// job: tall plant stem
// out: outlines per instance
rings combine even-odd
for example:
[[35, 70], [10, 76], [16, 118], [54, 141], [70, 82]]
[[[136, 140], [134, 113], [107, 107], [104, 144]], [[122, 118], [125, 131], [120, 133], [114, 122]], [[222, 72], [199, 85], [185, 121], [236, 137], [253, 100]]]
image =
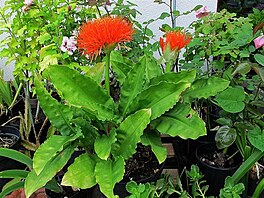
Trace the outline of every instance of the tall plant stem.
[[166, 73], [169, 73], [171, 70], [171, 63], [170, 62], [166, 62]]
[[110, 64], [110, 53], [112, 52], [107, 52], [106, 55], [106, 60], [105, 75], [105, 88], [107, 91], [110, 96], [110, 80], [109, 76]]

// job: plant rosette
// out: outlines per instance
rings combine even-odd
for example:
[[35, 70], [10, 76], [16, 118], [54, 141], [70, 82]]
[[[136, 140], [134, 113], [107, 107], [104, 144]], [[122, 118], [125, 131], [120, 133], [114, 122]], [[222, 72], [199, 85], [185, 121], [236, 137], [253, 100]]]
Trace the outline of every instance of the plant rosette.
[[[134, 62], [114, 49], [122, 43], [131, 41], [134, 33], [133, 24], [126, 19], [118, 16], [109, 16], [84, 23], [79, 29], [77, 37], [77, 47], [79, 51], [89, 57], [90, 61], [96, 57], [104, 57], [102, 62], [97, 63], [91, 62], [93, 72], [84, 73], [80, 67], [75, 68], [63, 62], [51, 62], [40, 69], [38, 74], [34, 74], [34, 90], [37, 95], [41, 107], [51, 123], [61, 135], [53, 135], [40, 146], [35, 153], [33, 160], [33, 170], [26, 176], [24, 188], [27, 198], [34, 192], [47, 184], [64, 166], [70, 158], [76, 147], [82, 147], [87, 151], [75, 159], [74, 163], [69, 167], [62, 180], [62, 185], [84, 189], [92, 187], [98, 184], [102, 193], [109, 198], [116, 197], [113, 192], [115, 184], [122, 180], [125, 170], [125, 163], [136, 151], [137, 144], [149, 145], [161, 164], [166, 158], [166, 149], [161, 146], [160, 133], [167, 134], [173, 136], [179, 136], [184, 139], [190, 138], [194, 139], [206, 134], [205, 123], [191, 107], [192, 102], [197, 99], [213, 96], [227, 88], [230, 81], [216, 77], [197, 78], [194, 70], [183, 71], [176, 73], [168, 72], [164, 73], [154, 57], [148, 55], [144, 55]], [[117, 82], [120, 89], [119, 99], [115, 101], [111, 96], [111, 86], [112, 82]], [[43, 35], [43, 42], [51, 43], [52, 49], [56, 46], [50, 38]], [[65, 47], [72, 49], [72, 38], [64, 40]], [[59, 100], [54, 99], [51, 95], [50, 90], [59, 94]], [[101, 85], [102, 75], [104, 79], [104, 86]], [[149, 127], [156, 130], [147, 130]], [[173, 46], [170, 42], [168, 46]]]

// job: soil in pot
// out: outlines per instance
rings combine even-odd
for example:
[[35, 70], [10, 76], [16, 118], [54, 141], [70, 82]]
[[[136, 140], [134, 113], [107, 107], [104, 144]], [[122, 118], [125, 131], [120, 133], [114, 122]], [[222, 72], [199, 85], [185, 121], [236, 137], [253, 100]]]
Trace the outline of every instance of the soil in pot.
[[209, 189], [207, 193], [207, 195], [209, 195], [218, 196], [219, 194], [220, 189], [224, 186], [225, 179], [227, 176], [231, 176], [237, 169], [242, 162], [242, 157], [241, 157], [238, 152], [236, 155], [232, 156], [235, 152], [236, 154], [236, 149], [232, 148], [233, 147], [228, 148], [228, 150], [226, 154], [218, 150], [217, 149], [215, 144], [213, 143], [208, 143], [210, 144], [205, 144], [198, 147], [195, 153], [196, 159], [197, 159], [197, 163], [200, 169], [204, 176], [204, 178], [209, 185]]
[[[251, 197], [253, 194], [258, 184], [264, 177], [264, 159], [260, 159], [258, 163], [253, 166], [249, 173], [248, 184], [248, 190], [247, 192], [249, 197]], [[264, 198], [264, 192], [262, 191], [261, 195], [260, 193], [260, 198]]]
[[[8, 126], [1, 126], [0, 129], [0, 148], [8, 148], [16, 150], [18, 150], [20, 146], [20, 133], [18, 129], [14, 127]], [[25, 165], [12, 159], [0, 156], [0, 171], [15, 169], [22, 169], [26, 166]], [[0, 179], [0, 192], [2, 189], [2, 187], [11, 179]]]
[[[118, 194], [120, 198], [124, 198], [130, 195], [127, 191], [125, 187], [127, 183], [128, 182], [132, 180], [137, 182], [138, 183], [154, 182], [160, 178], [163, 168], [164, 164], [159, 164], [157, 159], [151, 150], [152, 149], [148, 146], [143, 146], [142, 144], [138, 144], [137, 151], [130, 159], [126, 161], [125, 172], [125, 174], [122, 181], [115, 185], [114, 192], [117, 196]], [[98, 186], [96, 186], [93, 192], [91, 197], [94, 198], [105, 198], [105, 197], [100, 191]]]

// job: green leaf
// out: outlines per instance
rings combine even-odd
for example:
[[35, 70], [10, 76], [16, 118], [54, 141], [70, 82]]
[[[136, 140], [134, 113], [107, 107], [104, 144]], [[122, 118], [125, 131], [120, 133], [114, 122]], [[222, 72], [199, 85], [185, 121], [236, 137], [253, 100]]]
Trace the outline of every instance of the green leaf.
[[166, 73], [162, 75], [151, 79], [150, 83], [151, 85], [158, 84], [161, 82], [177, 83], [182, 83], [180, 82], [188, 83], [192, 83], [194, 80], [196, 76], [196, 71], [194, 70], [187, 71], [186, 69], [186, 71], [182, 71], [177, 73]]
[[167, 154], [167, 150], [166, 148], [162, 146], [162, 141], [161, 143], [160, 135], [154, 131], [146, 131], [148, 132], [144, 132], [143, 136], [141, 136], [141, 140], [142, 144], [146, 146], [150, 145], [153, 152], [156, 156], [160, 164], [166, 160]]
[[4, 148], [0, 148], [0, 156], [1, 156], [13, 159], [14, 160], [22, 163], [28, 166], [28, 167], [32, 167], [33, 166], [33, 162], [31, 158], [30, 158], [24, 154], [18, 151], [12, 149]]
[[26, 178], [29, 172], [24, 170], [8, 170], [0, 172], [0, 178]]
[[129, 112], [131, 113], [144, 108], [150, 108], [151, 110], [151, 120], [153, 120], [160, 116], [173, 107], [178, 101], [183, 91], [190, 87], [190, 83], [179, 83], [177, 84], [164, 82], [160, 82], [159, 84], [148, 87], [147, 89], [143, 91], [135, 98], [133, 102], [129, 108]]
[[96, 184], [95, 171], [95, 167], [96, 163], [94, 159], [86, 153], [85, 153], [80, 156], [76, 158], [73, 164], [68, 167], [68, 171], [65, 174], [62, 180], [62, 185], [67, 186], [71, 186], [75, 188], [79, 188], [83, 189], [90, 188]]
[[235, 142], [237, 135], [237, 133], [235, 129], [228, 126], [223, 126], [219, 128], [215, 136], [216, 145], [218, 149], [222, 149], [226, 148], [230, 146]]
[[111, 147], [112, 145], [116, 140], [116, 131], [113, 129], [112, 129], [109, 134], [100, 136], [95, 140], [94, 148], [96, 153], [98, 156], [99, 157], [104, 160], [108, 160], [107, 159], [109, 156], [111, 151]]
[[16, 190], [20, 189], [24, 187], [24, 182], [20, 181], [21, 182], [18, 182], [14, 184], [3, 190], [0, 194], [0, 198], [3, 198], [7, 195]]
[[121, 110], [123, 113], [124, 116], [129, 106], [141, 90], [142, 92], [142, 86], [145, 82], [146, 78], [145, 74], [146, 68], [146, 56], [142, 57], [138, 64], [135, 65], [128, 74], [127, 77], [127, 79], [125, 80], [121, 90], [120, 105]]
[[262, 132], [260, 127], [256, 125], [254, 128], [254, 129], [249, 130], [247, 134], [248, 134], [248, 138], [251, 144], [256, 148], [263, 152], [264, 152], [264, 133], [263, 129]]
[[251, 64], [247, 62], [242, 62], [244, 63], [241, 63], [237, 66], [235, 70], [232, 74], [232, 76], [233, 76], [238, 73], [244, 75], [248, 73], [251, 69]]
[[141, 61], [143, 62], [141, 63], [146, 65], [146, 72], [145, 70], [146, 80], [148, 84], [150, 80], [151, 79], [155, 77], [163, 75], [162, 74], [162, 70], [160, 66], [157, 62], [155, 58], [150, 56], [144, 56]]
[[117, 51], [112, 51], [110, 55], [110, 59], [111, 65], [113, 69], [120, 84], [121, 85], [122, 85], [126, 78], [134, 63], [127, 58], [123, 57], [121, 53]]
[[115, 198], [119, 197], [113, 194], [113, 190], [116, 183], [122, 180], [124, 174], [125, 166], [124, 168], [125, 163], [123, 158], [121, 157], [119, 158], [118, 158], [114, 161], [109, 161], [111, 160], [106, 161], [102, 160], [96, 164], [95, 171], [96, 176], [96, 180], [99, 185], [101, 191], [106, 197], [111, 198]]
[[209, 96], [213, 96], [227, 88], [230, 82], [224, 79], [216, 77], [212, 77], [208, 78], [205, 78], [196, 80], [188, 90], [183, 93], [183, 96], [186, 101], [187, 98], [188, 102], [190, 99], [201, 98], [208, 98]]
[[163, 19], [162, 20], [168, 17], [170, 17], [170, 14], [166, 12], [163, 12], [159, 17], [159, 19]]
[[245, 107], [245, 105], [243, 101], [245, 100], [245, 94], [243, 89], [231, 87], [218, 94], [215, 99], [215, 100], [219, 106], [223, 108], [226, 111], [232, 113], [237, 113], [242, 111]]
[[144, 129], [146, 128], [150, 121], [151, 111], [150, 109], [142, 109], [131, 115], [126, 118], [120, 125], [117, 130], [117, 134], [116, 136], [117, 140], [112, 146], [112, 153], [115, 157], [122, 156], [125, 160], [129, 158], [133, 154], [136, 152], [137, 143], [141, 142], [140, 141], [140, 138], [143, 134]]
[[35, 82], [34, 80], [37, 96], [41, 107], [47, 117], [54, 127], [59, 130], [62, 135], [69, 135], [75, 133], [73, 128], [70, 123], [71, 120], [73, 116], [73, 114], [70, 108], [70, 107], [67, 106], [60, 103], [56, 100], [52, 98], [50, 94], [48, 93], [43, 84], [38, 76], [35, 76]]
[[102, 88], [92, 79], [86, 76], [79, 73], [75, 70], [69, 68], [65, 66], [49, 66], [46, 70], [51, 79], [51, 81], [63, 98], [67, 100], [71, 105], [78, 107], [82, 107], [101, 120], [111, 120], [115, 118], [113, 111], [115, 109], [115, 105], [113, 99], [108, 95], [107, 91]]
[[39, 175], [45, 167], [48, 162], [58, 154], [59, 151], [60, 153], [63, 149], [65, 144], [75, 140], [78, 136], [71, 137], [69, 136], [63, 136], [53, 135], [42, 144], [40, 146], [36, 151], [33, 158], [33, 167], [34, 169], [36, 174]]
[[43, 43], [51, 38], [51, 35], [48, 33], [44, 33], [46, 34], [41, 35], [37, 38], [37, 42], [38, 40], [40, 44], [44, 44]]
[[260, 54], [255, 54], [254, 57], [257, 62], [261, 65], [264, 66], [264, 55]]
[[99, 62], [101, 63], [97, 63], [92, 67], [87, 70], [85, 74], [96, 81], [99, 86], [102, 80], [102, 77], [104, 73], [105, 66], [105, 62]]
[[167, 134], [174, 137], [175, 136], [179, 136], [184, 139], [196, 139], [201, 136], [206, 135], [206, 129], [204, 121], [200, 118], [196, 112], [190, 107], [190, 104], [185, 104], [177, 103], [177, 104], [174, 108], [167, 112], [159, 118], [153, 121], [152, 121], [151, 125], [155, 128], [160, 132], [164, 134]]
[[24, 185], [25, 190], [26, 198], [29, 198], [34, 192], [40, 188], [45, 186], [47, 182], [51, 180], [56, 174], [56, 173], [62, 169], [70, 158], [72, 154], [74, 151], [75, 147], [74, 145], [70, 145], [58, 154], [48, 162], [42, 171], [38, 176], [34, 170], [33, 170], [29, 173], [25, 181], [25, 187]]

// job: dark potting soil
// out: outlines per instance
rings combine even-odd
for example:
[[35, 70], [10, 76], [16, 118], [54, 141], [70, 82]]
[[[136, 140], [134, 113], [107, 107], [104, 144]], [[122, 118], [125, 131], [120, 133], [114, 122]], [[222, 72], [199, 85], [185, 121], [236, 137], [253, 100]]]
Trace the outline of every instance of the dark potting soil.
[[224, 154], [225, 153], [215, 151], [215, 152], [208, 153], [204, 154], [201, 154], [200, 159], [200, 160], [209, 165], [219, 168], [228, 168], [233, 167], [235, 166], [235, 162], [233, 158], [229, 159], [230, 155]]
[[73, 197], [79, 193], [79, 191], [80, 190], [76, 189], [71, 188], [73, 187], [63, 186], [63, 192], [59, 193], [51, 192], [53, 191], [46, 190], [46, 195], [47, 193], [48, 198], [68, 198]]
[[138, 181], [145, 178], [149, 177], [154, 174], [159, 170], [160, 166], [157, 159], [149, 146], [143, 146], [142, 144], [138, 144], [137, 149], [137, 151], [131, 158], [126, 161], [125, 169], [125, 173], [123, 181], [129, 181], [131, 180]]
[[14, 136], [4, 135], [0, 135], [0, 148], [9, 148], [11, 147], [17, 142], [18, 138]]

